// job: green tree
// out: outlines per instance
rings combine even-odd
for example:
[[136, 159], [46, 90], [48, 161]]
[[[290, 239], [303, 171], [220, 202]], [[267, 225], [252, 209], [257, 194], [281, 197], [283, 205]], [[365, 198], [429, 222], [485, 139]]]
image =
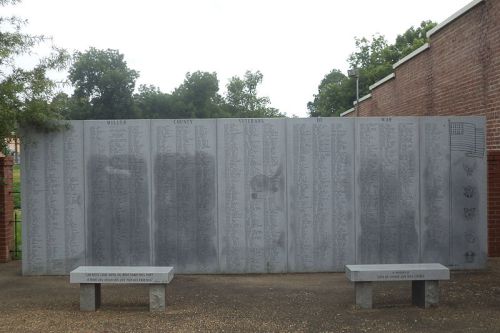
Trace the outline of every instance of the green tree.
[[309, 102], [307, 106], [311, 117], [316, 117], [320, 116], [322, 117], [335, 116], [350, 108], [352, 104], [352, 101], [355, 97], [355, 90], [353, 90], [354, 82], [344, 75], [341, 71], [335, 69], [328, 73], [324, 78], [318, 88], [318, 94], [315, 95], [313, 102]]
[[[64, 50], [56, 49], [48, 56], [38, 60], [37, 64], [31, 69], [21, 68], [16, 62], [19, 56], [28, 55], [33, 48], [46, 40], [44, 36], [32, 36], [21, 31], [27, 22], [17, 17], [6, 17], [0, 16], [0, 150], [6, 150], [6, 140], [17, 134], [20, 127], [29, 126], [44, 130], [55, 130], [64, 126], [56, 120], [64, 119], [59, 109], [50, 104], [52, 99], [58, 91], [59, 85], [47, 76], [50, 71], [63, 69], [67, 63], [68, 55]], [[18, 0], [0, 0], [0, 7], [16, 4]]]
[[191, 73], [187, 73], [183, 82], [170, 94], [162, 93], [156, 86], [139, 86], [139, 92], [134, 95], [135, 108], [138, 114], [145, 118], [209, 118], [232, 117], [270, 117], [281, 116], [277, 109], [269, 107], [269, 98], [257, 96], [257, 87], [262, 81], [262, 73], [247, 72], [244, 78], [234, 77], [229, 80], [227, 93], [223, 97], [219, 93], [219, 83], [216, 73], [198, 71]]
[[214, 118], [224, 116], [221, 109], [222, 97], [218, 94], [219, 88], [219, 83], [216, 72], [212, 73], [197, 71], [193, 73], [187, 73], [184, 82], [171, 94], [174, 98], [174, 107], [179, 118]]
[[392, 51], [396, 58], [393, 59], [393, 62], [397, 62], [400, 59], [404, 57], [412, 52], [416, 49], [424, 45], [427, 41], [427, 32], [433, 28], [438, 24], [427, 19], [427, 21], [422, 21], [420, 25], [416, 28], [412, 26], [403, 34], [398, 36], [394, 45], [391, 45]]
[[359, 90], [360, 96], [362, 96], [369, 93], [369, 86], [391, 73], [393, 69], [391, 64], [401, 58], [394, 55], [390, 46], [384, 36], [378, 34], [373, 36], [371, 40], [364, 38], [355, 38], [356, 51], [349, 56], [348, 63], [350, 68], [358, 68], [360, 73], [359, 82]]
[[128, 67], [124, 59], [124, 55], [113, 49], [101, 50], [92, 47], [88, 50], [84, 52], [76, 52], [74, 55], [74, 61], [69, 70], [69, 79], [75, 89], [72, 96], [71, 111], [70, 117], [74, 119], [111, 119], [136, 118], [136, 114], [133, 101], [133, 94], [136, 80], [139, 76], [138, 72]]
[[268, 106], [270, 105], [270, 101], [269, 97], [259, 97], [257, 93], [258, 85], [262, 83], [263, 75], [260, 71], [253, 72], [247, 71], [243, 78], [236, 76], [232, 77], [227, 85], [227, 93], [225, 97], [226, 104], [225, 108], [228, 115], [232, 117], [243, 117], [248, 118], [253, 117], [257, 118], [262, 117], [279, 117], [283, 116], [278, 109]]
[[141, 118], [154, 119], [158, 118], [163, 119], [167, 119], [178, 118], [177, 114], [173, 108], [173, 97], [169, 94], [161, 92], [160, 89], [152, 85], [140, 85], [138, 89], [138, 93], [134, 95], [134, 101], [136, 112]]
[[[350, 68], [359, 68], [359, 84], [360, 96], [367, 94], [371, 85], [388, 75], [393, 71], [392, 65], [427, 42], [427, 38], [426, 33], [437, 24], [431, 21], [423, 21], [417, 28], [413, 27], [409, 28], [402, 35], [398, 35], [394, 44], [389, 44], [384, 36], [376, 34], [370, 40], [366, 38], [355, 38], [355, 51], [351, 54], [347, 60]], [[314, 95], [313, 101], [308, 103], [308, 108], [310, 116], [337, 116], [341, 113], [351, 108], [356, 95], [355, 79], [345, 77], [339, 70], [334, 69], [324, 78], [318, 87], [318, 93]]]

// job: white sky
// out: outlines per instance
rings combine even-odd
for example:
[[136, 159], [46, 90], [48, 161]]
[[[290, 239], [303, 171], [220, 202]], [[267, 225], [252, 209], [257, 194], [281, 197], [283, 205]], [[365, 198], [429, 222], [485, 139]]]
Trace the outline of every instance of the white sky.
[[322, 78], [334, 68], [347, 71], [347, 58], [354, 49], [354, 37], [369, 37], [376, 33], [384, 34], [390, 43], [409, 27], [419, 25], [422, 20], [430, 19], [440, 23], [472, 0], [339, 0], [246, 0], [34, 0], [24, 0], [14, 7], [0, 7], [1, 15], [17, 14], [30, 22], [24, 31], [52, 36], [55, 45], [71, 50], [85, 50], [89, 47], [118, 49], [124, 55], [129, 67], [141, 72], [138, 84], [152, 84], [169, 93], [182, 82], [186, 73], [198, 70], [217, 72], [222, 93], [229, 78], [235, 75], [242, 76], [246, 70], [260, 70], [265, 76], [259, 94], [269, 96], [273, 106], [288, 114], [303, 117], [307, 115], [306, 103], [312, 99]]

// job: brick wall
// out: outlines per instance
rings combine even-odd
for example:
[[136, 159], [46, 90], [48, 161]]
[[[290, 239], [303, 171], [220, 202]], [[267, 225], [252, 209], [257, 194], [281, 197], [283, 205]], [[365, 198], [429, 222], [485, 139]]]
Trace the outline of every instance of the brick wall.
[[0, 157], [0, 262], [6, 262], [10, 260], [11, 256], [10, 252], [13, 248], [14, 237], [13, 236], [13, 198], [12, 194], [13, 172], [13, 161], [12, 157]]
[[489, 185], [488, 192], [488, 205], [489, 209], [488, 212], [489, 216], [488, 235], [488, 249], [490, 256], [500, 256], [500, 151], [490, 151], [488, 155], [488, 167], [489, 165], [488, 174]]
[[[373, 88], [371, 92], [372, 97], [360, 103], [359, 116], [436, 116], [459, 115], [481, 115], [487, 117], [488, 177], [488, 212], [489, 256], [500, 256], [500, 0], [484, 0], [438, 30], [430, 36], [429, 47], [394, 69], [395, 77], [380, 85]], [[347, 116], [355, 116], [354, 111]]]

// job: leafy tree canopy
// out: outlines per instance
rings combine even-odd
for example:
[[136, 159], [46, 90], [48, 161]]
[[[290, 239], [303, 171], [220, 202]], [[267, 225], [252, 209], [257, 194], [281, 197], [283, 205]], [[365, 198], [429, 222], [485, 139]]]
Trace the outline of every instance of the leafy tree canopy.
[[270, 101], [269, 97], [258, 97], [257, 90], [258, 85], [262, 83], [263, 75], [260, 71], [253, 72], [247, 71], [243, 78], [236, 76], [232, 77], [227, 85], [227, 93], [225, 99], [226, 105], [225, 107], [228, 114], [234, 117], [243, 117], [247, 118], [252, 117], [277, 117], [284, 116], [277, 109], [270, 107]]
[[180, 118], [213, 118], [223, 116], [223, 114], [221, 106], [223, 102], [222, 97], [218, 94], [219, 88], [219, 83], [216, 72], [213, 73], [197, 71], [193, 73], [187, 73], [184, 82], [177, 88], [173, 91], [173, 96], [176, 100], [176, 105], [180, 112]]
[[110, 49], [102, 50], [91, 48], [84, 52], [76, 52], [73, 57], [74, 61], [69, 70], [69, 74], [68, 78], [74, 87], [74, 92], [72, 96], [72, 100], [70, 117], [74, 119], [113, 119], [134, 118], [137, 116], [134, 108], [133, 96], [136, 80], [139, 76], [138, 72], [128, 67], [124, 59], [124, 55], [115, 50]]
[[216, 73], [198, 71], [191, 73], [187, 73], [183, 82], [171, 94], [163, 93], [155, 86], [140, 86], [138, 93], [134, 95], [135, 106], [138, 114], [144, 118], [194, 118], [247, 117], [272, 117], [283, 116], [276, 109], [269, 106], [270, 102], [269, 98], [259, 96], [257, 92], [259, 84], [261, 84], [263, 77], [262, 73], [247, 71], [243, 78], [236, 76], [231, 78], [227, 86], [227, 92], [223, 95], [219, 95], [219, 82]]
[[[389, 44], [384, 36], [375, 34], [370, 41], [366, 38], [355, 38], [355, 46], [356, 50], [351, 54], [347, 60], [350, 68], [359, 68], [359, 84], [360, 96], [369, 93], [369, 86], [388, 75], [392, 72], [392, 65], [410, 53], [424, 44], [427, 40], [426, 33], [437, 24], [431, 21], [423, 21], [417, 28], [412, 27], [407, 30], [402, 35], [398, 35], [394, 44]], [[318, 88], [318, 93], [314, 96], [314, 100], [307, 104], [310, 116], [338, 116], [343, 112], [351, 108], [352, 104], [356, 97], [356, 87], [354, 78], [349, 78], [336, 69], [334, 69], [322, 80]]]
[[139, 75], [137, 71], [128, 68], [123, 55], [117, 50], [100, 50], [93, 47], [84, 52], [75, 52], [74, 61], [69, 70], [69, 81], [74, 85], [74, 92], [70, 98], [63, 94], [57, 95], [56, 104], [62, 113], [73, 119], [100, 119], [139, 118], [204, 118], [227, 117], [271, 117], [282, 116], [277, 109], [270, 107], [270, 98], [258, 96], [257, 90], [263, 79], [262, 73], [246, 71], [244, 78], [236, 77], [230, 78], [225, 96], [219, 94], [219, 81], [216, 73], [198, 71], [186, 74], [184, 81], [170, 94], [161, 92], [159, 88], [152, 85], [141, 85], [134, 95], [135, 82]]
[[161, 119], [178, 118], [175, 114], [173, 107], [173, 100], [171, 95], [161, 92], [159, 88], [153, 85], [140, 85], [137, 93], [133, 96], [136, 111], [135, 112], [140, 118], [155, 119]]
[[[69, 57], [64, 50], [56, 49], [48, 56], [38, 60], [37, 64], [29, 69], [19, 67], [16, 61], [20, 56], [29, 54], [33, 48], [46, 40], [43, 35], [35, 36], [24, 33], [22, 29], [27, 22], [17, 17], [8, 17], [0, 16], [0, 149], [5, 152], [7, 140], [18, 133], [18, 129], [23, 126], [29, 126], [44, 130], [54, 130], [62, 127], [61, 123], [56, 121], [63, 118], [61, 110], [50, 102], [57, 93], [59, 87], [58, 83], [48, 78], [48, 72], [52, 70], [60, 70], [65, 67]], [[0, 7], [16, 4], [19, 0], [0, 0]]]

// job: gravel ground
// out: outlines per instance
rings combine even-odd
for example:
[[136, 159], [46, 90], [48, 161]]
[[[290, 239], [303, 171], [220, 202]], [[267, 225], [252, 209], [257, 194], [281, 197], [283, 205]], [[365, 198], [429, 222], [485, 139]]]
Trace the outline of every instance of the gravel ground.
[[0, 332], [197, 332], [212, 331], [217, 332], [254, 331], [275, 332], [500, 332], [500, 259], [490, 259], [487, 270], [476, 272], [453, 272], [450, 282], [441, 282], [441, 302], [439, 307], [426, 310], [411, 306], [410, 283], [380, 283], [375, 285], [374, 310], [359, 310], [354, 307], [354, 294], [353, 287], [342, 273], [254, 275], [177, 275], [167, 288], [167, 312], [159, 314], [148, 313], [148, 286], [122, 285], [102, 285], [102, 306], [96, 313], [79, 312], [79, 294], [78, 285], [69, 285], [69, 278], [64, 276], [22, 277], [19, 261], [0, 265]]

